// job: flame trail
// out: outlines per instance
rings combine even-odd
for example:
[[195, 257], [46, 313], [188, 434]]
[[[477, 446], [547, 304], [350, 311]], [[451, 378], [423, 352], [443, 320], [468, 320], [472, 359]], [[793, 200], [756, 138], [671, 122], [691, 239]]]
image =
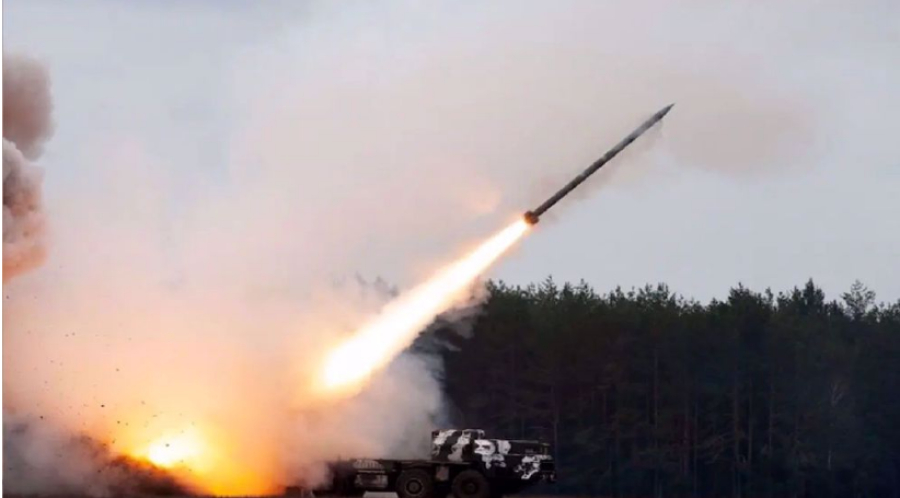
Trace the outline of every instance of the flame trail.
[[471, 283], [529, 230], [530, 226], [525, 220], [518, 220], [487, 240], [472, 252], [390, 303], [370, 322], [331, 352], [324, 362], [317, 385], [319, 391], [329, 395], [347, 395], [355, 393], [371, 375], [385, 366], [415, 339], [418, 334], [438, 315], [455, 305]]

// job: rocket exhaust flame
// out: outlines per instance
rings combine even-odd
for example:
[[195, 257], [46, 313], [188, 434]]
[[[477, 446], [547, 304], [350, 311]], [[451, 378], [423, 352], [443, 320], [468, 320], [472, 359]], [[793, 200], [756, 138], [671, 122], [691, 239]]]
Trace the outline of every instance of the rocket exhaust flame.
[[515, 222], [492, 237], [466, 256], [440, 271], [430, 279], [387, 305], [375, 318], [334, 350], [325, 360], [317, 388], [323, 393], [349, 395], [358, 391], [370, 376], [385, 366], [414, 340], [421, 330], [425, 327], [438, 315], [455, 305], [468, 289], [469, 285], [529, 230], [530, 225], [523, 219]]
[[331, 352], [324, 362], [316, 388], [326, 395], [350, 395], [358, 391], [372, 374], [384, 367], [414, 340], [418, 333], [438, 315], [453, 306], [472, 281], [482, 273], [533, 226], [543, 214], [663, 118], [674, 105], [669, 105], [653, 115], [575, 178], [538, 207], [523, 214], [523, 218], [501, 231], [468, 255], [437, 274], [429, 280], [387, 305], [378, 316]]
[[437, 274], [429, 280], [387, 305], [378, 316], [331, 352], [324, 362], [316, 388], [325, 395], [350, 395], [358, 391], [372, 374], [384, 367], [414, 340], [420, 331], [438, 315], [453, 306], [472, 281], [482, 273], [533, 226], [543, 214], [662, 119], [674, 105], [670, 105], [657, 112], [556, 193], [535, 209], [525, 212], [523, 217], [488, 240], [474, 251]]

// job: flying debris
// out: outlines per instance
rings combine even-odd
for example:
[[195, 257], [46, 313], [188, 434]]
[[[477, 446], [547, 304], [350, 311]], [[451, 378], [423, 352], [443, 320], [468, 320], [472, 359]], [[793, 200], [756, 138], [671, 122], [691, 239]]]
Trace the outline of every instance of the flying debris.
[[523, 214], [527, 224], [535, 225], [543, 214], [613, 158], [664, 117], [675, 104], [670, 104], [653, 115], [595, 162], [538, 207]]

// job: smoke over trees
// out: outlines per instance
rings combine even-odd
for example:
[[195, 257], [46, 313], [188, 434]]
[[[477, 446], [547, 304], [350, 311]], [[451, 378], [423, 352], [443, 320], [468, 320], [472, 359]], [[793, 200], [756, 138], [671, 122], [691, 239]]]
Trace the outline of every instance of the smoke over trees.
[[558, 285], [549, 279], [538, 286], [511, 287], [500, 282], [492, 285], [490, 298], [468, 341], [446, 335], [458, 348], [444, 352], [447, 397], [456, 407], [457, 424], [484, 428], [511, 438], [542, 438], [554, 444], [560, 479], [556, 493], [598, 496], [718, 496], [745, 497], [778, 496], [896, 496], [900, 489], [900, 401], [896, 390], [900, 382], [900, 302], [878, 305], [873, 292], [858, 283], [838, 301], [829, 301], [813, 281], [784, 293], [755, 292], [741, 286], [731, 289], [727, 299], [704, 304], [682, 298], [663, 285], [599, 295], [586, 283]]
[[40, 157], [44, 143], [52, 133], [51, 112], [52, 108], [48, 72], [39, 62], [23, 56], [3, 55], [3, 269], [4, 281], [40, 264], [45, 256], [44, 235], [44, 218], [41, 193], [42, 171], [31, 162]]

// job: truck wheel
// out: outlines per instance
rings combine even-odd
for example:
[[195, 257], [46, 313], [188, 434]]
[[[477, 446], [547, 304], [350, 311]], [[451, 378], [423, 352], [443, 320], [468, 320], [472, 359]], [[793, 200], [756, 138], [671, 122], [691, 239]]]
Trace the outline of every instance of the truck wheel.
[[490, 484], [485, 476], [481, 472], [470, 469], [461, 472], [454, 478], [451, 487], [454, 498], [491, 498], [491, 493]]
[[423, 470], [419, 469], [410, 469], [402, 472], [397, 479], [396, 486], [396, 492], [399, 498], [431, 498], [433, 494], [434, 486], [433, 480], [430, 474]]

